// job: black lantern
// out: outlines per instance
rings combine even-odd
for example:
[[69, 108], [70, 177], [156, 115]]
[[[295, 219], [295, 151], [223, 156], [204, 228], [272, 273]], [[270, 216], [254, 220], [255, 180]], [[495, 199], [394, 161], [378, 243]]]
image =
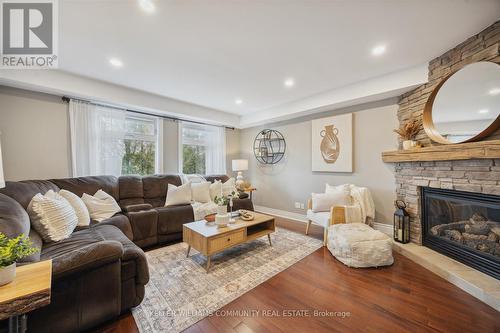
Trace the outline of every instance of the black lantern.
[[410, 241], [410, 216], [406, 210], [406, 206], [405, 202], [401, 200], [397, 200], [395, 204], [398, 209], [394, 212], [394, 231], [393, 236], [395, 241], [406, 244]]

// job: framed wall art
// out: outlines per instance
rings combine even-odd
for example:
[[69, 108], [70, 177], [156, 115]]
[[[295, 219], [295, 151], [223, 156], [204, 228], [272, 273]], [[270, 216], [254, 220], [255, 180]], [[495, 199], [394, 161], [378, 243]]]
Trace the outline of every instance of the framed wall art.
[[353, 172], [353, 134], [352, 121], [353, 113], [312, 120], [312, 171], [323, 172]]

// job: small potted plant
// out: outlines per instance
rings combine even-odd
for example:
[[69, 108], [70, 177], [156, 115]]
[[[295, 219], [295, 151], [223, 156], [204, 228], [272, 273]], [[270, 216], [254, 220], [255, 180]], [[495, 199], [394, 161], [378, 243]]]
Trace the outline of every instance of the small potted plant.
[[415, 140], [414, 140], [416, 136], [420, 130], [420, 123], [419, 121], [415, 119], [410, 119], [406, 124], [402, 125], [399, 129], [395, 129], [394, 132], [395, 132], [400, 136], [403, 141], [403, 149], [406, 150], [416, 147], [417, 144]]
[[16, 262], [21, 259], [37, 252], [39, 250], [34, 247], [31, 241], [23, 233], [17, 237], [9, 239], [6, 235], [0, 232], [0, 286], [7, 284], [13, 281], [16, 275]]
[[221, 194], [220, 196], [215, 196], [214, 201], [218, 206], [217, 209], [217, 214], [222, 215], [227, 214], [227, 205], [231, 202], [233, 198], [238, 198], [239, 194], [237, 192], [233, 191], [232, 193], [226, 196]]

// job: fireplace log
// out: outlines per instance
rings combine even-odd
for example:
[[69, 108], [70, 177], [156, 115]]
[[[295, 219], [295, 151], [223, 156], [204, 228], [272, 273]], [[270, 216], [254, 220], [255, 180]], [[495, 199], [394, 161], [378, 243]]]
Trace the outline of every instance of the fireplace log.
[[[490, 226], [484, 221], [476, 221], [471, 224], [466, 224], [464, 228], [466, 233], [478, 235], [488, 235], [490, 231]], [[472, 218], [471, 221], [473, 221]]]
[[462, 244], [464, 241], [464, 239], [461, 232], [457, 230], [444, 230], [443, 234], [445, 238]]

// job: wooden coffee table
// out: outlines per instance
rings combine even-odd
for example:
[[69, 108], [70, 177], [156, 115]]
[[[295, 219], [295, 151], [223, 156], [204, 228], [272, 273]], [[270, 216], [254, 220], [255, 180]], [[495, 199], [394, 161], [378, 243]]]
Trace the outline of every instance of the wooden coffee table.
[[207, 225], [205, 220], [188, 223], [183, 225], [183, 241], [188, 244], [187, 257], [189, 257], [191, 247], [197, 250], [207, 257], [206, 270], [208, 272], [210, 268], [211, 256], [224, 250], [246, 242], [254, 240], [263, 236], [268, 236], [270, 247], [272, 244], [270, 234], [275, 231], [275, 224], [274, 217], [260, 213], [252, 212], [255, 217], [253, 221], [244, 221], [236, 217], [236, 222], [225, 227], [220, 228], [215, 225]]

